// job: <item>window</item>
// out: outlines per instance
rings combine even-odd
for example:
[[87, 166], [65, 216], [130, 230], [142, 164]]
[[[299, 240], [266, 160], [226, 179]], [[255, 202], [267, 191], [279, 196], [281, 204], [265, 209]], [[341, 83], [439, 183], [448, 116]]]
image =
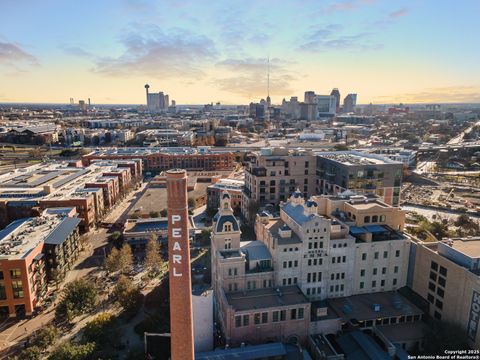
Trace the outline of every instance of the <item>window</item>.
[[362, 259], [364, 262], [367, 258], [367, 254], [366, 253], [362, 253]]
[[370, 223], [370, 216], [365, 216], [364, 219], [365, 224], [366, 223]]
[[231, 239], [227, 238], [226, 240], [225, 238], [225, 243], [224, 245], [225, 249], [231, 249]]
[[262, 315], [262, 324], [264, 324], [268, 322], [268, 312], [263, 312]]
[[303, 308], [299, 308], [298, 311], [298, 319], [303, 319], [304, 317], [304, 310]]
[[260, 313], [255, 313], [254, 316], [254, 324], [256, 325], [260, 324]]
[[437, 320], [441, 320], [441, 314], [437, 311], [434, 312], [434, 316]]
[[447, 269], [445, 267], [441, 266], [440, 266], [440, 271], [439, 271], [441, 275], [445, 276], [446, 278], [447, 274]]
[[20, 280], [13, 280], [12, 283], [12, 287], [14, 298], [22, 298], [24, 297], [23, 286], [22, 281]]
[[445, 293], [443, 289], [439, 288], [437, 288], [437, 294], [442, 298], [443, 298]]
[[280, 313], [280, 321], [286, 321], [286, 310], [281, 310]]
[[235, 327], [241, 327], [242, 321], [242, 317], [240, 315], [236, 315], [238, 316], [235, 316]]
[[377, 268], [373, 268], [373, 275], [377, 275]]
[[372, 281], [372, 287], [375, 288], [376, 286], [376, 281]]
[[397, 285], [397, 280], [395, 277], [393, 280], [393, 284], [392, 282], [393, 286], [395, 286]]
[[364, 282], [360, 282], [360, 289], [363, 289], [364, 287]]
[[385, 285], [385, 280], [382, 279], [381, 282], [381, 287], [384, 287]]
[[287, 263], [285, 260], [283, 263], [283, 268], [287, 268]]
[[431, 270], [429, 277], [431, 280], [435, 282], [437, 279], [437, 275], [432, 271]]
[[11, 269], [10, 272], [10, 278], [13, 279], [17, 279], [21, 277], [21, 270], [19, 269]]
[[387, 268], [385, 267], [383, 267], [382, 270], [382, 274], [385, 275], [386, 273]]
[[273, 311], [272, 314], [272, 322], [278, 322], [279, 320], [279, 311]]
[[431, 269], [436, 270], [434, 271], [438, 271], [438, 264], [436, 262], [432, 261], [431, 264]]
[[430, 289], [428, 290], [435, 291], [436, 287], [434, 283], [430, 282], [429, 283], [428, 288]]
[[443, 287], [445, 287], [446, 283], [446, 279], [440, 276], [438, 278], [438, 284]]
[[440, 309], [441, 311], [443, 308], [443, 302], [437, 299], [435, 303], [436, 307]]
[[427, 296], [427, 300], [431, 303], [433, 304], [434, 302], [434, 297], [433, 295], [429, 293]]
[[228, 270], [228, 276], [232, 276], [232, 270], [230, 267]]
[[383, 256], [383, 258], [388, 258], [388, 251], [384, 251]]
[[394, 269], [394, 273], [398, 273], [398, 268], [399, 270], [398, 266], [395, 266]]
[[379, 254], [380, 253], [376, 252], [374, 254], [374, 259], [378, 259]]
[[396, 250], [395, 255], [396, 257], [400, 257], [400, 250]]
[[3, 271], [0, 271], [0, 280], [3, 280], [4, 278], [4, 276]]
[[297, 317], [297, 309], [291, 309], [291, 314], [290, 318], [291, 320], [295, 320]]
[[346, 256], [343, 256], [342, 258], [342, 262], [344, 262], [345, 264], [346, 260]]
[[361, 277], [365, 276], [365, 270], [363, 269], [361, 269], [360, 274]]

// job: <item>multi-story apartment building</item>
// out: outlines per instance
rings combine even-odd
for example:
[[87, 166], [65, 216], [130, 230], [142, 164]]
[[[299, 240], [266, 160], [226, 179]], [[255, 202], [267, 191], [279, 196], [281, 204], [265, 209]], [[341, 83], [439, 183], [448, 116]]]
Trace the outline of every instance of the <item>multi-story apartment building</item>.
[[252, 219], [257, 210], [269, 205], [275, 206], [281, 201], [285, 201], [297, 188], [301, 191], [304, 197], [320, 194], [339, 194], [347, 190], [360, 194], [376, 194], [386, 203], [397, 207], [399, 203], [403, 164], [374, 154], [361, 153], [354, 151], [330, 152], [321, 152], [315, 153], [301, 149], [291, 150], [283, 148], [274, 148], [272, 149], [263, 149], [248, 157], [245, 166], [245, 185], [243, 197], [242, 214], [247, 219]]
[[269, 204], [275, 206], [281, 201], [285, 201], [296, 189], [300, 189], [305, 197], [316, 194], [316, 181], [315, 177], [316, 169], [316, 160], [314, 155], [311, 151], [299, 150], [291, 150], [283, 148], [266, 148], [258, 152], [251, 155], [247, 160], [245, 168], [245, 180], [244, 197], [242, 207], [242, 212], [245, 218], [254, 216], [258, 207], [263, 207]]
[[85, 166], [94, 160], [103, 160], [107, 159], [112, 160], [122, 159], [126, 160], [137, 159], [142, 159], [145, 171], [158, 172], [176, 168], [180, 168], [188, 170], [230, 170], [234, 168], [235, 154], [228, 152], [216, 151], [207, 147], [189, 148], [174, 147], [170, 148], [110, 148], [95, 151], [82, 157], [82, 161]]
[[81, 221], [80, 226], [81, 231], [86, 232], [92, 229], [102, 218], [110, 207], [124, 194], [131, 190], [141, 179], [142, 172], [141, 159], [127, 161], [105, 161], [93, 163], [86, 167], [82, 167], [80, 162], [40, 164], [6, 173], [0, 176], [0, 226], [5, 226], [16, 219], [40, 215], [41, 210], [54, 207], [75, 207]]
[[449, 239], [441, 242], [417, 243], [412, 243], [412, 254], [410, 262], [410, 269], [409, 284], [415, 292], [419, 294], [428, 301], [430, 315], [436, 319], [458, 324], [464, 329], [468, 343], [475, 349], [480, 348], [480, 333], [479, 329], [480, 311], [480, 237], [469, 238]]
[[376, 194], [385, 202], [391, 205], [398, 206], [400, 197], [400, 192], [402, 181], [402, 174], [403, 164], [378, 155], [365, 153], [354, 151], [340, 151], [336, 152], [326, 152], [316, 153], [317, 179], [317, 194], [339, 194], [347, 190], [359, 194]]
[[76, 218], [65, 218], [59, 215], [52, 215], [45, 213], [40, 217], [20, 219], [13, 222], [0, 232], [0, 313], [6, 314], [10, 316], [21, 315], [31, 315], [35, 307], [41, 304], [42, 300], [46, 293], [48, 275], [52, 275], [55, 270], [60, 275], [65, 273], [77, 256], [78, 230], [80, 219]]

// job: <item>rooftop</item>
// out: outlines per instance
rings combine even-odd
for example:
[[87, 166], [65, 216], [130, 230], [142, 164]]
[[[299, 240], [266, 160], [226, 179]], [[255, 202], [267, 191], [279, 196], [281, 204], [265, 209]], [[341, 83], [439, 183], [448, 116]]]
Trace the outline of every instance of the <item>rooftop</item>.
[[390, 159], [376, 154], [372, 154], [355, 151], [337, 151], [333, 152], [319, 152], [315, 154], [319, 157], [329, 159], [344, 165], [350, 166], [367, 165], [374, 165], [397, 164], [401, 164], [401, 162], [394, 161]]
[[351, 320], [363, 321], [386, 317], [423, 315], [422, 311], [416, 306], [397, 292], [392, 291], [388, 292], [381, 292], [329, 299], [327, 301], [330, 308], [340, 317], [346, 321]]
[[237, 311], [241, 311], [258, 309], [275, 308], [298, 304], [309, 304], [308, 300], [297, 286], [285, 286], [287, 287], [271, 288], [267, 288], [247, 291], [233, 292], [226, 294], [226, 297], [229, 305], [233, 307]]
[[[12, 260], [25, 258], [31, 251], [52, 234], [63, 221], [65, 219], [57, 216], [41, 216], [43, 217], [26, 218], [20, 219], [11, 223], [4, 229], [0, 231], [0, 259], [7, 259]], [[59, 232], [53, 236], [54, 239], [58, 238]], [[77, 218], [71, 218], [79, 221]]]

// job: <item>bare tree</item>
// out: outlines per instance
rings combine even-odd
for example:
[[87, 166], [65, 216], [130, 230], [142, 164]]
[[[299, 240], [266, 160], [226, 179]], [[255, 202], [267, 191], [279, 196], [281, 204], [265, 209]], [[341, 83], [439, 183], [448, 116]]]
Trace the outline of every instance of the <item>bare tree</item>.
[[155, 275], [159, 273], [161, 269], [163, 264], [163, 260], [160, 253], [160, 247], [155, 234], [151, 234], [150, 238], [147, 243], [146, 247], [145, 264], [147, 271], [153, 275]]

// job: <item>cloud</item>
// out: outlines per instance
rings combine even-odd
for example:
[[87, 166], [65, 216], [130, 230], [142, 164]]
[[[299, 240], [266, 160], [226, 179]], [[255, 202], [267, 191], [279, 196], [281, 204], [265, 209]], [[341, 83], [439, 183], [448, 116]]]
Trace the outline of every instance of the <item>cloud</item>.
[[480, 103], [480, 86], [451, 86], [449, 87], [428, 88], [421, 91], [401, 94], [390, 96], [381, 96], [377, 97], [379, 102], [388, 103], [404, 102], [405, 103]]
[[155, 26], [139, 26], [134, 28], [121, 37], [120, 41], [124, 48], [124, 52], [119, 57], [109, 57], [98, 59], [93, 72], [111, 76], [144, 76], [156, 78], [201, 78], [205, 74], [203, 68], [206, 62], [216, 59], [217, 51], [213, 41], [202, 35], [195, 34], [183, 29], [172, 29], [167, 31]]
[[311, 52], [315, 52], [331, 50], [349, 50], [353, 51], [376, 50], [380, 49], [384, 46], [381, 44], [372, 42], [370, 38], [373, 33], [369, 32], [363, 32], [355, 34], [343, 34], [343, 26], [336, 24], [330, 24], [326, 26], [314, 28], [311, 34], [307, 36], [305, 41], [299, 46], [300, 50]]
[[77, 57], [91, 58], [94, 56], [93, 54], [78, 46], [61, 46], [61, 48], [66, 54]]
[[[247, 99], [265, 97], [267, 93], [267, 59], [263, 58], [247, 58], [243, 59], [229, 58], [217, 63], [218, 70], [225, 70], [236, 75], [213, 79], [212, 84], [216, 86], [222, 91], [229, 92]], [[287, 66], [292, 63], [276, 58], [270, 59], [270, 95], [284, 96], [293, 93], [290, 84], [295, 78], [291, 71], [287, 70]]]
[[364, 5], [367, 5], [372, 4], [376, 2], [376, 0], [345, 0], [343, 1], [338, 1], [331, 4], [326, 8], [327, 12], [331, 12], [348, 11], [358, 8]]
[[35, 66], [39, 65], [38, 60], [34, 56], [22, 49], [19, 45], [12, 43], [8, 42], [0, 41], [0, 66], [2, 66], [13, 69], [20, 72], [24, 70], [22, 65], [31, 66]]
[[406, 8], [401, 8], [397, 10], [390, 13], [388, 16], [391, 19], [396, 19], [405, 16], [409, 13], [409, 10]]

